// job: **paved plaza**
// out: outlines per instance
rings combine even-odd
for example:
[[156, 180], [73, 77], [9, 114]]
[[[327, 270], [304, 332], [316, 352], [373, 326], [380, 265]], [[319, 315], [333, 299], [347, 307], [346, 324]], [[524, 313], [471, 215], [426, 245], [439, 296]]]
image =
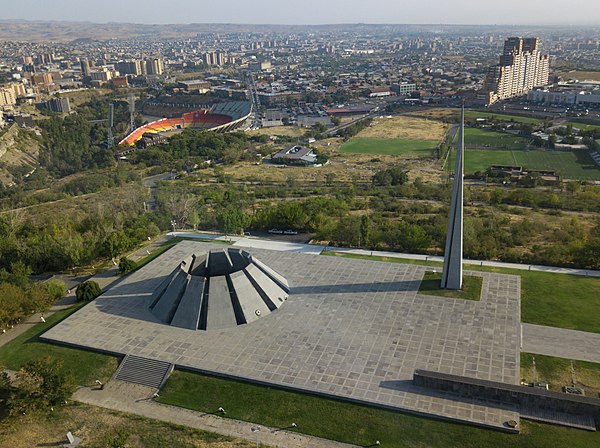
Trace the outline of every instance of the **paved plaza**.
[[485, 403], [458, 401], [454, 398], [413, 386], [412, 378], [415, 368], [514, 384], [519, 384], [520, 308], [520, 278], [516, 276], [475, 272], [465, 273], [484, 277], [481, 302], [417, 295], [420, 282], [427, 268], [423, 266], [370, 261], [250, 248], [245, 250], [288, 279], [290, 298], [275, 312], [249, 324], [225, 330], [197, 331], [168, 326], [160, 322], [148, 309], [160, 284], [186, 257], [224, 246], [215, 244], [184, 241], [138, 271], [125, 278], [96, 300], [44, 334], [46, 339], [118, 354], [129, 354], [166, 361], [182, 367], [379, 405], [385, 407], [454, 419], [500, 428], [508, 420], [519, 420], [516, 410]]

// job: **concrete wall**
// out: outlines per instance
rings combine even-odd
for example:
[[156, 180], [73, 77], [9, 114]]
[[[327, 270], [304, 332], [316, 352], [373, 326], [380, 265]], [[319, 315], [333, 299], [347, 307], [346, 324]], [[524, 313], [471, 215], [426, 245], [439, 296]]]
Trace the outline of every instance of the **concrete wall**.
[[508, 384], [422, 370], [416, 370], [413, 376], [413, 382], [417, 386], [453, 393], [461, 397], [488, 400], [508, 405], [516, 405], [521, 408], [531, 408], [577, 415], [593, 416], [596, 425], [600, 424], [600, 399], [566, 394], [535, 388]]

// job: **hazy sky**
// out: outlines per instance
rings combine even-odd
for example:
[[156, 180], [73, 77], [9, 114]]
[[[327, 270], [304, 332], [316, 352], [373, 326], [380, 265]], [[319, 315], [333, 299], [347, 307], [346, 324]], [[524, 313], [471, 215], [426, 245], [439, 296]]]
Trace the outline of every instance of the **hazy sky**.
[[153, 23], [247, 23], [294, 24], [365, 23], [476, 24], [600, 24], [600, 0], [480, 0], [229, 0], [223, 1], [187, 0], [0, 0], [1, 19], [56, 20], [106, 22]]

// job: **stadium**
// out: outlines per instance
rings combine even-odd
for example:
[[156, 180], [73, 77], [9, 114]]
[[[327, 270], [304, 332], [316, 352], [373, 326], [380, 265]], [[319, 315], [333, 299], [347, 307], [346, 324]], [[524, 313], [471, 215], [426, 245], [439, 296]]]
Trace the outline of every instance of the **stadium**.
[[118, 143], [122, 145], [134, 146], [146, 133], [151, 133], [155, 134], [172, 131], [182, 130], [189, 127], [194, 129], [201, 130], [219, 132], [225, 132], [230, 131], [240, 126], [250, 115], [252, 111], [251, 103], [247, 101], [238, 101], [236, 102], [227, 102], [214, 104], [209, 108], [201, 109], [186, 113], [176, 118], [163, 118], [144, 125], [136, 129]]

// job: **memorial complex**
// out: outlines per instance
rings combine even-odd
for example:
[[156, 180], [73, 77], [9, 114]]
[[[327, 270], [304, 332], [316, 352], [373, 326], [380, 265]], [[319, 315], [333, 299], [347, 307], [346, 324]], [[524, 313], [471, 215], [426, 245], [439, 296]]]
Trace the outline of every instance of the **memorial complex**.
[[[239, 270], [228, 291], [226, 273], [219, 290], [214, 291], [213, 277], [195, 275], [194, 266], [180, 274], [182, 261], [196, 260], [203, 270], [213, 254], [225, 254], [220, 244], [183, 241], [144, 267], [128, 276], [101, 296], [44, 334], [46, 340], [110, 353], [160, 361], [181, 368], [399, 410], [505, 429], [505, 421], [519, 421], [516, 409], [474, 400], [460, 401], [445, 393], [413, 385], [414, 370], [420, 369], [517, 385], [519, 380], [520, 277], [509, 275], [470, 272], [484, 278], [480, 301], [445, 298], [418, 294], [419, 286], [428, 267], [423, 266], [381, 262], [243, 247], [244, 238], [226, 252], [231, 257], [245, 257], [246, 268], [262, 278], [254, 286], [245, 272]], [[210, 279], [206, 305], [207, 331], [195, 327], [197, 312], [201, 307], [199, 282], [205, 282]], [[286, 280], [289, 293], [278, 309], [269, 310], [261, 294], [267, 289], [284, 294], [282, 279]], [[248, 322], [237, 325], [231, 291], [244, 299], [238, 299]], [[193, 310], [187, 324], [173, 325], [179, 309]], [[169, 296], [179, 298], [179, 307], [161, 305]], [[257, 262], [273, 273], [269, 276], [257, 266]], [[174, 282], [189, 282], [186, 288], [176, 286]], [[250, 321], [260, 306], [261, 317]], [[211, 330], [211, 319], [220, 325]]]

